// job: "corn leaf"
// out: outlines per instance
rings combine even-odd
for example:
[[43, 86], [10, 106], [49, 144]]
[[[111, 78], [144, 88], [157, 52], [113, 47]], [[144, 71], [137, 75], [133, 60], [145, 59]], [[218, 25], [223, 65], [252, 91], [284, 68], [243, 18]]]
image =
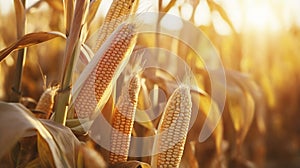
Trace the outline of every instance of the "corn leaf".
[[64, 11], [63, 2], [62, 0], [45, 0], [49, 5], [49, 6], [58, 11], [63, 12]]
[[58, 32], [38, 32], [34, 33], [30, 33], [25, 35], [21, 38], [6, 48], [0, 51], [0, 62], [8, 55], [13, 51], [16, 50], [31, 46], [37, 44], [53, 39], [59, 37], [65, 38], [65, 37], [62, 33]]
[[[246, 136], [251, 124], [252, 123], [255, 110], [255, 105], [253, 97], [249, 92], [249, 89], [245, 85], [246, 81], [244, 79], [243, 81], [237, 80], [232, 80], [232, 78], [228, 77], [227, 97], [227, 101], [230, 115], [233, 122], [234, 127], [238, 134], [237, 140], [240, 142], [244, 140], [245, 136]], [[231, 74], [231, 76], [235, 76], [233, 75]]]
[[93, 19], [94, 19], [98, 9], [101, 2], [101, 0], [95, 0], [91, 2], [89, 8], [89, 12], [87, 18], [87, 24], [90, 25]]
[[125, 162], [121, 162], [116, 164], [110, 167], [113, 168], [150, 168], [152, 167], [148, 164], [143, 162], [135, 161], [129, 161]]
[[19, 38], [23, 36], [25, 32], [25, 24], [26, 18], [25, 7], [21, 0], [14, 0], [15, 11], [16, 15], [17, 27], [17, 37]]
[[236, 33], [236, 31], [233, 25], [233, 24], [229, 18], [226, 12], [222, 6], [221, 6], [212, 0], [209, 0], [207, 1], [209, 6], [211, 10], [216, 10], [226, 22], [230, 27], [233, 31], [234, 32]]
[[0, 152], [0, 159], [6, 154], [13, 149], [14, 146], [21, 138], [30, 136], [37, 135], [38, 150], [40, 158], [40, 163], [47, 167], [74, 167], [76, 163], [74, 156], [78, 155], [77, 154], [77, 147], [80, 143], [69, 129], [53, 122], [44, 120], [40, 121], [34, 117], [30, 111], [20, 104], [0, 102], [0, 123], [1, 121], [0, 131], [1, 135], [6, 135], [0, 139], [0, 146], [2, 150]]
[[63, 1], [64, 9], [64, 14], [65, 18], [64, 16], [65, 19], [64, 20], [66, 28], [66, 36], [69, 36], [71, 26], [74, 10], [74, 0], [65, 0]]
[[98, 168], [103, 168], [107, 167], [106, 164], [106, 163], [101, 155], [96, 151], [92, 148], [88, 146], [81, 145], [79, 149], [78, 159], [77, 166], [79, 168], [89, 167]]

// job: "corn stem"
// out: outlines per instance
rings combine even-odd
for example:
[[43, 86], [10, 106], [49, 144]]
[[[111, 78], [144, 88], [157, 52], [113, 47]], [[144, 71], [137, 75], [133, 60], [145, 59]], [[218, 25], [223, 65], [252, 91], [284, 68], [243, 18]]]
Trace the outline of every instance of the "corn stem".
[[67, 40], [66, 48], [64, 58], [63, 71], [61, 81], [61, 86], [58, 92], [55, 109], [54, 108], [55, 114], [54, 120], [59, 123], [65, 125], [66, 118], [67, 114], [67, 110], [70, 100], [70, 92], [72, 83], [71, 83], [73, 67], [74, 63], [78, 56], [80, 52], [79, 52], [81, 44], [80, 38], [81, 32], [81, 30], [85, 21], [89, 0], [80, 1], [76, 1], [76, 4], [73, 19], [71, 24], [70, 33]]
[[[21, 89], [22, 83], [23, 68], [25, 64], [26, 50], [26, 48], [18, 50], [18, 54], [16, 66], [16, 73], [14, 79], [14, 83], [12, 89], [13, 92], [12, 99], [13, 102], [19, 102], [19, 101], [21, 97]], [[26, 0], [20, 0], [18, 1], [16, 0], [14, 1], [15, 5], [15, 10], [17, 23], [17, 37], [18, 39], [22, 37], [25, 33], [25, 17], [26, 19], [25, 6]]]

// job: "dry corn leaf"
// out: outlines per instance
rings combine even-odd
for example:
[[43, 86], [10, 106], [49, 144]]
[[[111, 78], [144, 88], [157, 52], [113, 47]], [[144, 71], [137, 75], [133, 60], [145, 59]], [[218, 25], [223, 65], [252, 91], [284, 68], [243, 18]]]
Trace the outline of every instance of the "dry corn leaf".
[[[0, 152], [0, 158], [14, 146], [19, 139], [27, 135], [28, 136], [32, 135], [31, 136], [35, 134], [32, 130], [33, 128], [38, 127], [41, 131], [46, 132], [48, 133], [44, 127], [39, 127], [37, 126], [42, 125], [33, 117], [35, 116], [30, 115], [31, 112], [29, 111], [24, 107], [20, 104], [19, 104], [0, 102], [0, 112], [1, 110], [0, 117], [1, 124], [0, 131], [1, 135], [5, 135], [0, 140], [0, 145], [2, 150]], [[43, 133], [44, 136], [45, 135], [47, 133]]]
[[146, 128], [152, 131], [154, 131], [155, 127], [154, 127], [152, 122], [149, 116], [146, 112], [141, 110], [137, 110], [135, 117], [135, 121], [136, 121], [141, 125]]
[[81, 50], [80, 52], [78, 61], [77, 61], [73, 71], [73, 78], [72, 80], [74, 84], [76, 80], [77, 80], [79, 76], [83, 71], [86, 66], [91, 60], [94, 56], [94, 54], [88, 46], [84, 44], [81, 45]]
[[[64, 68], [68, 68], [68, 66], [65, 66], [69, 64], [71, 59], [73, 58], [73, 54], [75, 53], [75, 49], [78, 44], [80, 38], [82, 31], [81, 33], [82, 28], [86, 21], [86, 17], [88, 12], [87, 6], [88, 8], [89, 1], [85, 0], [81, 0], [83, 1], [76, 1], [76, 6], [75, 11], [77, 12], [73, 15], [75, 16], [68, 16], [72, 14], [66, 13], [68, 14], [67, 17], [67, 24], [71, 24], [69, 37], [67, 33], [67, 42], [65, 54], [64, 58], [65, 58], [64, 64]], [[72, 0], [69, 1], [65, 3], [69, 3], [71, 4], [66, 4], [68, 8], [71, 8], [72, 4], [73, 6]], [[72, 17], [71, 23], [68, 22], [70, 22], [70, 18], [68, 17]], [[67, 9], [68, 13], [71, 9]]]
[[228, 78], [233, 80], [240, 85], [243, 89], [248, 91], [251, 95], [254, 101], [255, 107], [255, 115], [258, 128], [260, 132], [265, 133], [266, 129], [265, 120], [266, 104], [265, 97], [264, 97], [262, 89], [255, 83], [253, 79], [250, 78], [250, 77], [235, 71], [228, 71], [227, 70]]
[[25, 168], [42, 168], [41, 162], [39, 157], [37, 157], [37, 158], [31, 161], [27, 164]]
[[197, 168], [199, 167], [198, 164], [195, 154], [195, 143], [193, 142], [186, 142], [186, 144], [184, 150], [184, 151], [180, 165], [180, 168], [188, 168], [192, 167], [193, 168]]
[[27, 47], [44, 42], [50, 40], [54, 38], [60, 37], [65, 38], [65, 37], [62, 33], [58, 32], [38, 32], [34, 33], [30, 33], [25, 35], [15, 42], [6, 48], [1, 50], [0, 53], [0, 62], [8, 55], [13, 51], [16, 50]]
[[70, 128], [75, 134], [79, 134], [81, 135], [86, 133], [85, 127], [86, 128], [92, 124], [88, 119], [67, 119], [66, 122], [66, 126]]
[[16, 16], [17, 26], [17, 35], [18, 39], [22, 37], [25, 33], [25, 28], [26, 16], [25, 7], [21, 0], [14, 0], [14, 4]]
[[30, 111], [20, 104], [0, 102], [0, 121], [1, 125], [0, 130], [1, 135], [5, 135], [0, 140], [0, 146], [2, 150], [0, 152], [0, 159], [5, 154], [10, 151], [20, 138], [34, 135], [38, 134], [44, 142], [37, 142], [45, 147], [45, 141], [49, 147], [51, 156], [46, 155], [47, 158], [39, 158], [42, 160], [49, 160], [49, 157], [53, 157], [53, 161], [52, 165], [56, 167], [64, 167], [69, 166], [74, 167], [76, 162], [73, 157], [76, 156], [76, 147], [80, 143], [69, 129], [60, 125], [47, 120], [48, 121], [40, 121], [35, 118]]
[[81, 145], [80, 145], [78, 157], [77, 166], [79, 168], [103, 168], [107, 167], [106, 164], [106, 163], [101, 155], [96, 151], [90, 147], [89, 146]]
[[50, 6], [54, 9], [60, 12], [63, 12], [64, 10], [63, 4], [63, 0], [43, 0], [46, 1], [49, 5]]
[[[215, 138], [215, 140], [217, 152], [218, 155], [221, 155], [223, 150], [222, 151], [223, 135], [223, 126], [224, 128], [223, 124], [223, 120], [218, 118], [220, 113], [221, 113], [219, 109], [217, 104], [213, 101], [211, 102], [212, 104], [212, 111], [218, 111], [214, 114], [216, 115], [207, 115], [211, 117], [211, 120], [219, 120], [217, 126], [216, 126], [214, 131], [213, 134]], [[211, 123], [215, 123], [217, 122], [213, 122]]]
[[226, 22], [230, 27], [233, 31], [234, 32], [236, 32], [232, 22], [231, 23], [231, 18], [230, 20], [226, 12], [223, 7], [218, 4], [214, 1], [213, 0], [209, 0], [207, 1], [209, 6], [211, 10], [216, 10]]
[[25, 166], [25, 165], [36, 157], [37, 157], [37, 141], [36, 136], [28, 136], [30, 137], [25, 137], [19, 140], [17, 144], [14, 148], [12, 156], [16, 162], [15, 162], [17, 167], [21, 167]]
[[53, 157], [51, 153], [51, 150], [45, 139], [44, 140], [38, 132], [37, 134], [37, 140], [38, 152], [40, 160], [40, 162], [43, 168], [44, 167], [48, 167], [55, 168], [54, 158]]
[[118, 163], [116, 164], [111, 166], [111, 168], [150, 168], [152, 167], [148, 164], [143, 162], [137, 161], [126, 161], [128, 162], [124, 162]]
[[[203, 137], [206, 137], [212, 134], [215, 141], [217, 151], [220, 155], [221, 151], [221, 145], [223, 137], [223, 124], [222, 120], [219, 120], [220, 112], [219, 108], [215, 101], [208, 95], [203, 95], [193, 92], [192, 93], [193, 108], [199, 108], [196, 110], [199, 110], [194, 123], [188, 135], [188, 141], [204, 142], [203, 141]], [[198, 104], [200, 106], [194, 106]], [[208, 125], [203, 125], [204, 123]], [[218, 124], [215, 126], [216, 122]]]
[[71, 26], [74, 10], [74, 0], [65, 0], [63, 1], [64, 9], [64, 14], [65, 18], [64, 16], [65, 19], [64, 19], [66, 30], [65, 35], [66, 33], [67, 38], [69, 35]]
[[252, 96], [249, 92], [243, 85], [244, 82], [239, 82], [239, 84], [233, 81], [228, 80], [227, 91], [227, 101], [230, 115], [233, 122], [234, 127], [238, 134], [238, 135], [237, 139], [238, 143], [242, 142], [247, 134], [253, 119], [255, 107], [254, 101]]
[[67, 127], [62, 126], [62, 125], [50, 120], [41, 120], [43, 124], [53, 137], [60, 151], [63, 152], [62, 159], [64, 159], [65, 162], [72, 167], [75, 165], [76, 161], [76, 157], [78, 154], [78, 150], [80, 143], [71, 130]]
[[[174, 77], [170, 74], [164, 70], [154, 67], [147, 67], [140, 72], [140, 75], [142, 79], [141, 86], [141, 90], [139, 94], [139, 98], [137, 108], [136, 119], [135, 121], [139, 124], [151, 131], [153, 131], [156, 127], [155, 125], [157, 124], [158, 120], [157, 120], [156, 124], [151, 121], [151, 117], [152, 119], [158, 112], [159, 111], [154, 111], [154, 104], [156, 104], [156, 107], [162, 107], [157, 110], [163, 110], [163, 106], [165, 105], [167, 101], [163, 101], [163, 97], [159, 102], [152, 102], [150, 92], [153, 91], [158, 92], [160, 88], [163, 92], [163, 95], [165, 95], [165, 99], [169, 98], [172, 93], [172, 91], [174, 91], [178, 85], [177, 85], [175, 77]], [[155, 99], [159, 100], [156, 96], [156, 98], [152, 98]], [[159, 96], [159, 94], [156, 95]]]
[[[158, 111], [154, 112], [153, 109], [154, 102], [151, 102], [151, 97], [150, 92], [152, 92], [155, 90], [160, 89], [164, 92], [161, 94], [165, 95], [166, 100], [178, 86], [178, 82], [174, 76], [162, 69], [155, 67], [148, 67], [144, 69], [143, 69], [140, 74], [142, 78], [141, 89], [138, 102], [136, 117], [135, 121], [146, 128], [152, 131], [155, 129], [154, 123], [152, 122], [150, 118], [153, 118], [152, 114], [157, 113], [158, 113]], [[208, 95], [206, 92], [196, 86], [192, 85], [190, 89], [191, 93], [196, 94], [197, 96], [201, 95], [203, 96]], [[163, 110], [163, 108], [166, 103], [167, 102], [162, 99], [164, 98], [160, 98], [157, 106], [159, 106], [158, 110], [160, 111], [159, 109]], [[196, 111], [199, 109], [195, 110]]]
[[163, 8], [161, 12], [166, 13], [175, 5], [176, 1], [177, 0], [171, 0], [167, 5], [165, 8]]
[[143, 78], [145, 79], [145, 83], [148, 90], [148, 92], [153, 89], [155, 84], [161, 89], [164, 91], [167, 97], [167, 99], [178, 86], [176, 79], [176, 78], [169, 73], [162, 69], [154, 67], [148, 67], [144, 69], [143, 70], [141, 73], [141, 78]]
[[95, 18], [95, 16], [98, 10], [99, 6], [101, 2], [101, 0], [95, 0], [91, 1], [89, 8], [89, 12], [87, 18], [87, 20], [88, 28], [89, 26], [94, 18]]

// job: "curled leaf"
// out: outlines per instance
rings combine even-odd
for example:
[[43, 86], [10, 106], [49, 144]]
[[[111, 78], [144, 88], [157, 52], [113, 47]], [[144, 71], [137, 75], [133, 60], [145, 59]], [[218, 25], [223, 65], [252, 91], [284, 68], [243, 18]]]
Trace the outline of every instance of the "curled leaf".
[[238, 78], [240, 80], [237, 80], [237, 75], [232, 73], [228, 75], [227, 100], [229, 111], [229, 113], [233, 122], [234, 127], [238, 134], [237, 140], [239, 143], [243, 141], [248, 131], [253, 120], [253, 118], [255, 111], [255, 104], [254, 99], [250, 92], [249, 93], [250, 89], [247, 87], [246, 83], [249, 81], [245, 80], [248, 78]]
[[59, 32], [38, 32], [34, 33], [31, 33], [27, 34], [22, 37], [17, 41], [12, 44], [6, 48], [0, 51], [0, 62], [8, 55], [13, 51], [16, 50], [31, 46], [37, 44], [50, 40], [54, 38], [60, 37], [65, 38], [65, 37], [66, 36]]
[[123, 162], [115, 164], [116, 165], [111, 166], [111, 168], [150, 168], [152, 167], [148, 164], [143, 162], [135, 161], [126, 161], [128, 162]]
[[86, 147], [85, 145], [81, 145], [79, 149], [78, 159], [77, 166], [77, 167], [81, 168], [86, 167], [100, 168], [104, 168], [107, 167], [105, 162], [102, 156], [92, 148], [88, 146]]
[[49, 5], [49, 6], [58, 11], [63, 12], [64, 10], [64, 9], [63, 5], [62, 0], [45, 0]]
[[46, 165], [46, 167], [74, 167], [76, 163], [74, 156], [78, 155], [77, 154], [77, 148], [80, 144], [76, 137], [73, 134], [70, 129], [58, 124], [48, 120], [43, 120], [41, 121], [35, 118], [30, 111], [20, 104], [14, 103], [8, 103], [0, 102], [0, 131], [1, 135], [3, 135], [0, 139], [0, 148], [2, 149], [0, 152], [0, 159], [6, 154], [13, 149], [14, 146], [21, 138], [31, 136], [37, 135], [38, 139], [37, 140], [38, 148], [41, 164]]

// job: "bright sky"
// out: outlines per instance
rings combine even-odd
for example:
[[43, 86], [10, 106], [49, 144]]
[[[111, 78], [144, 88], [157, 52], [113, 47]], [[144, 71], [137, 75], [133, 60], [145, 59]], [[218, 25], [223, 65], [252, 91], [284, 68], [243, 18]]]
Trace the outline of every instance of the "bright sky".
[[[263, 31], [267, 30], [276, 32], [281, 29], [286, 29], [290, 27], [293, 21], [300, 27], [300, 0], [214, 0], [219, 3], [224, 7], [237, 30], [246, 29], [253, 29], [259, 31]], [[219, 33], [223, 34], [227, 34], [230, 30], [228, 26], [221, 18], [221, 16], [217, 13], [210, 13], [206, 0], [200, 0], [200, 3], [196, 9], [196, 14], [197, 18], [194, 21], [196, 25], [206, 25], [212, 22], [216, 28]], [[191, 15], [191, 6], [184, 0], [179, 0], [175, 5], [181, 5], [184, 13], [184, 19], [188, 19]], [[0, 0], [0, 13], [5, 13], [9, 12], [10, 8], [13, 4], [13, 0]], [[112, 2], [107, 0], [102, 2], [100, 11], [106, 13], [108, 9], [108, 5]], [[29, 6], [38, 0], [27, 0], [26, 6]], [[176, 9], [172, 9], [171, 12], [172, 14], [179, 15], [179, 11]], [[145, 0], [142, 2], [147, 1], [151, 2], [156, 5], [157, 0]], [[163, 0], [164, 4], [167, 4], [169, 0]]]

